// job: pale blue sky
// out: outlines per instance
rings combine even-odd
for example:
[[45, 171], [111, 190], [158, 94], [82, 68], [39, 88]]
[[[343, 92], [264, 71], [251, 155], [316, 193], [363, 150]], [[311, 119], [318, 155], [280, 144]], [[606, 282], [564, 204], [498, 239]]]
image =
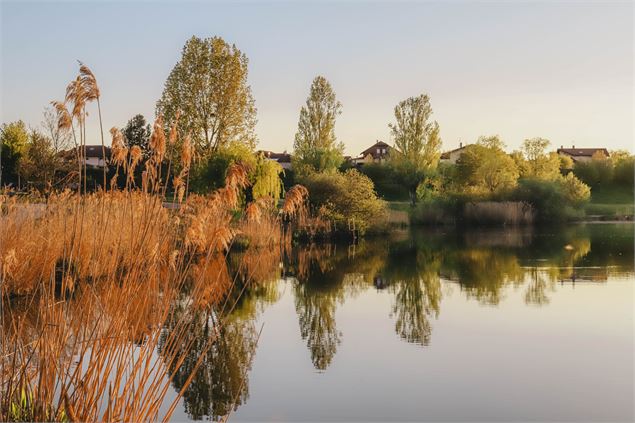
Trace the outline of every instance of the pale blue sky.
[[[337, 137], [346, 144], [348, 154], [355, 155], [377, 139], [390, 140], [387, 125], [398, 100], [428, 92], [446, 149], [457, 147], [459, 140], [472, 143], [479, 135], [500, 134], [510, 150], [518, 147], [524, 138], [539, 136], [549, 138], [555, 148], [563, 145], [633, 149], [633, 4], [629, 2], [333, 2], [323, 3], [258, 1], [234, 3], [192, 2], [1, 2], [2, 122], [21, 118], [34, 127], [41, 121], [42, 110], [52, 99], [62, 99], [67, 82], [77, 73], [76, 58], [86, 62], [96, 74], [102, 91], [105, 127], [121, 126], [137, 112], [151, 119], [166, 78], [179, 56], [182, 45], [192, 35], [203, 37], [218, 35], [237, 45], [250, 58], [249, 77], [258, 109], [259, 149], [291, 150], [300, 107], [305, 101], [312, 78], [320, 73], [330, 80], [344, 108], [336, 126]], [[89, 142], [99, 143], [97, 121], [89, 124]]]

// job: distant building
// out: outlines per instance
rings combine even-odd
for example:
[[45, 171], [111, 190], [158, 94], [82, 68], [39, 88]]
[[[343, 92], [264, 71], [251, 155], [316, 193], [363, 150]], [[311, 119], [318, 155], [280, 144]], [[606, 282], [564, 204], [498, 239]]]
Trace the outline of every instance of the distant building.
[[271, 160], [275, 161], [281, 165], [283, 169], [287, 170], [291, 170], [291, 155], [285, 151], [282, 153], [277, 153], [270, 151], [261, 151], [265, 157]]
[[[90, 168], [101, 169], [108, 166], [107, 164], [111, 156], [111, 147], [103, 147], [100, 145], [86, 145], [85, 147], [84, 161], [85, 167]], [[77, 152], [81, 151], [82, 147], [78, 147], [61, 152], [60, 156], [65, 159], [70, 160], [75, 160], [77, 156]]]
[[354, 159], [353, 160], [354, 164], [358, 166], [366, 164], [375, 163], [382, 163], [388, 160], [391, 148], [391, 146], [384, 142], [378, 140], [375, 144], [360, 153], [360, 156]]
[[441, 154], [440, 161], [442, 163], [451, 164], [455, 164], [459, 158], [464, 152], [468, 145], [464, 146], [463, 147], [463, 143], [459, 143], [459, 147], [453, 150], [448, 151]]
[[600, 157], [609, 158], [609, 151], [605, 148], [577, 148], [573, 145], [572, 148], [565, 148], [564, 149], [562, 145], [561, 148], [557, 149], [557, 154], [561, 156], [567, 156], [571, 158], [574, 162], [586, 162], [590, 161], [594, 157]]

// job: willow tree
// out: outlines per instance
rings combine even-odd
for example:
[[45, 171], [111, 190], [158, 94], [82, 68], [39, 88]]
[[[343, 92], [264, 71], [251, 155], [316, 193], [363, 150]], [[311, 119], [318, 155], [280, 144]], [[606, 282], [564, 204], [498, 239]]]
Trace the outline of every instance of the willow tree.
[[221, 38], [217, 37], [202, 39], [194, 36], [188, 40], [183, 48], [181, 58], [168, 76], [161, 99], [157, 102], [156, 113], [164, 116], [165, 123], [169, 126], [176, 120], [176, 116], [180, 111], [179, 126], [179, 138], [183, 139], [189, 133], [198, 153], [203, 156], [209, 156], [219, 148], [232, 142], [242, 142], [254, 149], [256, 141], [254, 129], [256, 122], [256, 109], [250, 86], [248, 84], [248, 58], [234, 45], [230, 45]]
[[337, 116], [341, 113], [341, 103], [337, 101], [335, 93], [329, 82], [322, 76], [317, 76], [313, 81], [310, 88], [310, 92], [305, 105], [301, 108], [300, 113], [297, 132], [295, 136], [294, 145], [293, 166], [299, 173], [329, 171], [337, 169], [343, 161], [343, 144], [337, 142], [334, 129]]
[[416, 200], [416, 191], [418, 186], [429, 173], [436, 170], [440, 157], [441, 142], [438, 123], [430, 120], [432, 109], [427, 95], [423, 94], [416, 97], [411, 97], [400, 102], [394, 109], [395, 122], [388, 124], [395, 147], [391, 151], [391, 163], [397, 172], [402, 182], [409, 192], [411, 202], [414, 206]]

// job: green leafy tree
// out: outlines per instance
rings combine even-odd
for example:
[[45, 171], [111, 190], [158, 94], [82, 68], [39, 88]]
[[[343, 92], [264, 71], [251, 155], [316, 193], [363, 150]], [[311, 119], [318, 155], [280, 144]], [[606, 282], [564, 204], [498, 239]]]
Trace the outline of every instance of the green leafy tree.
[[324, 217], [330, 219], [341, 229], [348, 228], [349, 224], [354, 224], [356, 229], [363, 233], [371, 227], [381, 221], [385, 213], [385, 203], [377, 198], [372, 181], [366, 176], [356, 170], [352, 169], [342, 173], [313, 173], [305, 177], [302, 182], [309, 191], [309, 199], [314, 208], [322, 211]]
[[20, 185], [19, 162], [25, 151], [29, 141], [29, 135], [25, 124], [22, 120], [2, 125], [0, 133], [0, 185], [13, 184]]
[[456, 176], [459, 190], [469, 194], [493, 194], [510, 189], [516, 186], [519, 175], [518, 167], [514, 159], [505, 153], [497, 143], [486, 142], [484, 143], [480, 142], [467, 146], [464, 152], [457, 161]]
[[167, 125], [171, 125], [180, 112], [178, 129], [181, 140], [189, 133], [200, 155], [209, 156], [223, 146], [233, 142], [242, 142], [254, 149], [256, 142], [255, 130], [256, 118], [256, 109], [250, 86], [248, 84], [248, 58], [234, 45], [230, 45], [220, 37], [202, 39], [193, 37], [188, 40], [183, 48], [181, 58], [171, 72], [166, 82], [162, 96], [157, 105], [157, 114], [162, 114]]
[[589, 162], [579, 162], [575, 165], [574, 170], [575, 175], [588, 185], [594, 188], [608, 187], [612, 184], [614, 173], [613, 161], [602, 154], [595, 154]]
[[151, 125], [147, 123], [145, 118], [142, 114], [137, 114], [127, 122], [125, 126], [121, 131], [125, 138], [128, 145], [128, 147], [137, 146], [141, 149], [143, 157], [146, 158], [149, 156], [149, 142], [151, 134]]
[[297, 174], [305, 174], [313, 172], [335, 171], [343, 161], [343, 144], [337, 142], [335, 131], [336, 118], [341, 112], [341, 104], [336, 98], [335, 92], [326, 78], [318, 75], [313, 81], [310, 88], [310, 92], [305, 105], [301, 108], [298, 125], [298, 129], [295, 136], [294, 145], [293, 166]]
[[281, 175], [285, 172], [279, 163], [266, 158], [263, 154], [259, 154], [256, 160], [256, 164], [252, 174], [253, 183], [252, 188], [252, 195], [255, 200], [262, 197], [269, 197], [275, 200], [279, 200], [282, 197], [283, 187]]
[[611, 153], [611, 159], [614, 165], [613, 182], [615, 185], [627, 187], [632, 191], [635, 184], [635, 156], [625, 151], [615, 151]]
[[574, 206], [577, 206], [589, 200], [591, 192], [590, 187], [578, 179], [574, 174], [570, 172], [566, 176], [562, 176], [559, 180], [566, 198], [569, 203]]
[[432, 110], [428, 96], [424, 94], [401, 101], [394, 109], [395, 122], [388, 125], [390, 129], [395, 148], [391, 151], [391, 164], [399, 174], [402, 182], [408, 189], [411, 202], [414, 206], [417, 198], [416, 193], [417, 188], [428, 172], [434, 171], [439, 163], [441, 142], [438, 123], [430, 120]]
[[551, 145], [549, 140], [543, 138], [535, 137], [537, 138], [525, 139], [522, 145], [522, 150], [527, 161], [526, 174], [522, 174], [523, 177], [530, 177], [545, 180], [556, 180], [560, 175], [560, 159], [556, 152], [549, 153], [545, 150]]
[[52, 185], [54, 181], [56, 170], [60, 169], [61, 161], [56, 153], [50, 138], [35, 130], [30, 133], [29, 140], [19, 161], [18, 170], [24, 182], [28, 183], [37, 189], [43, 191], [49, 189]]

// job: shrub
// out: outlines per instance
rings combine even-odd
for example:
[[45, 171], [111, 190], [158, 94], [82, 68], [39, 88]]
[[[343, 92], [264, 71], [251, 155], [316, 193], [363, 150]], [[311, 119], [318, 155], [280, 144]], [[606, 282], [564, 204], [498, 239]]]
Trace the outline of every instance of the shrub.
[[384, 202], [378, 198], [374, 190], [373, 182], [366, 176], [355, 170], [349, 170], [344, 173], [314, 173], [302, 178], [302, 183], [309, 191], [310, 204], [315, 212], [319, 210], [324, 217], [334, 222], [336, 231], [346, 231], [353, 228], [363, 234], [371, 227], [382, 222], [386, 214], [386, 207]]
[[408, 199], [408, 190], [400, 183], [399, 178], [394, 168], [388, 164], [368, 164], [361, 167], [360, 172], [364, 174], [370, 178], [374, 184], [377, 195], [386, 200], [400, 200], [404, 201]]
[[585, 186], [586, 188], [586, 199], [588, 199], [589, 188], [572, 175], [570, 178], [561, 178], [551, 181], [528, 178], [519, 180], [519, 184], [516, 190], [511, 195], [514, 200], [527, 202], [532, 205], [536, 213], [536, 220], [540, 222], [554, 222], [563, 221], [577, 216], [581, 213], [575, 211], [585, 200]]

